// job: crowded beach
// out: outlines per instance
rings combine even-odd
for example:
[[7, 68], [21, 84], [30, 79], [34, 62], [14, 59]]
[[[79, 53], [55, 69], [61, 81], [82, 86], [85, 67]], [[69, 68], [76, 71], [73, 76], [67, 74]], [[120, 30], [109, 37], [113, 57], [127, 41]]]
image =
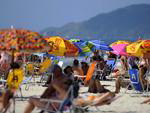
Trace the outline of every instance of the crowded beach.
[[43, 36], [36, 32], [22, 29], [16, 29], [6, 29], [0, 30], [0, 113], [45, 113], [66, 112], [85, 113], [83, 112], [128, 113], [139, 113], [144, 112], [148, 113], [150, 109], [149, 105], [150, 101], [149, 93], [150, 87], [149, 81], [150, 73], [150, 40], [139, 39], [133, 42], [125, 40], [119, 40], [110, 44], [100, 40], [94, 40], [86, 41], [79, 39], [69, 39], [59, 36]]

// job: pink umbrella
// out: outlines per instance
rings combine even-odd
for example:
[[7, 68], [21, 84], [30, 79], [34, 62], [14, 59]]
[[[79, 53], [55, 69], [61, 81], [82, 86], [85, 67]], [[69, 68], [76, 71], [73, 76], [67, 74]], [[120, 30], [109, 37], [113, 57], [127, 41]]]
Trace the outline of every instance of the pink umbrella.
[[126, 52], [126, 46], [128, 46], [128, 44], [117, 44], [113, 46], [112, 45], [113, 53], [119, 55], [123, 55], [127, 56], [128, 54]]

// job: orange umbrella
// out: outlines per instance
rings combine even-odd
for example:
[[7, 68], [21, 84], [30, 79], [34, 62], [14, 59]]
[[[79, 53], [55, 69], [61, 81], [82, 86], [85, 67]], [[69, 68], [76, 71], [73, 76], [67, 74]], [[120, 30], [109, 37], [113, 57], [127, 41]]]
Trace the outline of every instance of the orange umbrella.
[[79, 51], [78, 52], [78, 48], [73, 44], [67, 40], [61, 37], [57, 36], [53, 36], [51, 37], [45, 38], [45, 39], [50, 45], [51, 47], [52, 45], [52, 48], [49, 52], [49, 54], [52, 54], [58, 56], [77, 56]]
[[13, 50], [21, 52], [19, 51], [28, 51], [26, 52], [31, 51], [37, 52], [40, 51], [38, 52], [44, 51], [49, 48], [48, 44], [37, 32], [33, 32], [29, 30], [19, 29], [0, 29], [0, 50], [5, 51], [9, 51]]
[[33, 32], [29, 30], [21, 29], [0, 29], [0, 49], [1, 51], [5, 51], [12, 52], [12, 61], [14, 61], [14, 52], [44, 52], [48, 50], [50, 50], [50, 46], [49, 45], [37, 32]]

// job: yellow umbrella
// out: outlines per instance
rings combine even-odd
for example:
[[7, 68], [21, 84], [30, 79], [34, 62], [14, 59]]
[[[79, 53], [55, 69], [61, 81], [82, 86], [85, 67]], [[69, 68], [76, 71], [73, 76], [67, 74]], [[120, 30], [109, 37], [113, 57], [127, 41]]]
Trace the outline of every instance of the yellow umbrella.
[[131, 42], [124, 40], [119, 40], [115, 42], [114, 42], [110, 45], [111, 47], [118, 44], [131, 44]]
[[56, 56], [77, 56], [78, 54], [78, 48], [73, 44], [67, 40], [65, 40], [65, 39], [58, 36], [54, 36], [50, 37], [44, 39], [47, 41], [48, 41], [48, 42], [52, 48], [49, 52], [49, 54], [52, 54]]
[[150, 52], [150, 40], [139, 40], [131, 44], [126, 47], [126, 52], [134, 56], [142, 56], [142, 57], [146, 54]]

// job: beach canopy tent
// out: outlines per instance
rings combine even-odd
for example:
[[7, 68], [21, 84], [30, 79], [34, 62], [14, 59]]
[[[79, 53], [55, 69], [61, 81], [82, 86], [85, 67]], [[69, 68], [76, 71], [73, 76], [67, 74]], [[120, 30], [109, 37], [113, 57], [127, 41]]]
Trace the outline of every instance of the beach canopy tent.
[[49, 46], [53, 49], [49, 49], [51, 50], [47, 53], [57, 56], [65, 56], [70, 57], [77, 56], [79, 51], [78, 52], [78, 48], [73, 44], [67, 40], [59, 36], [51, 36], [43, 38], [49, 43]]
[[149, 53], [150, 53], [150, 40], [139, 40], [135, 42], [134, 42], [126, 47], [126, 51], [129, 55], [138, 56], [138, 57], [141, 56], [143, 57], [145, 55]]

